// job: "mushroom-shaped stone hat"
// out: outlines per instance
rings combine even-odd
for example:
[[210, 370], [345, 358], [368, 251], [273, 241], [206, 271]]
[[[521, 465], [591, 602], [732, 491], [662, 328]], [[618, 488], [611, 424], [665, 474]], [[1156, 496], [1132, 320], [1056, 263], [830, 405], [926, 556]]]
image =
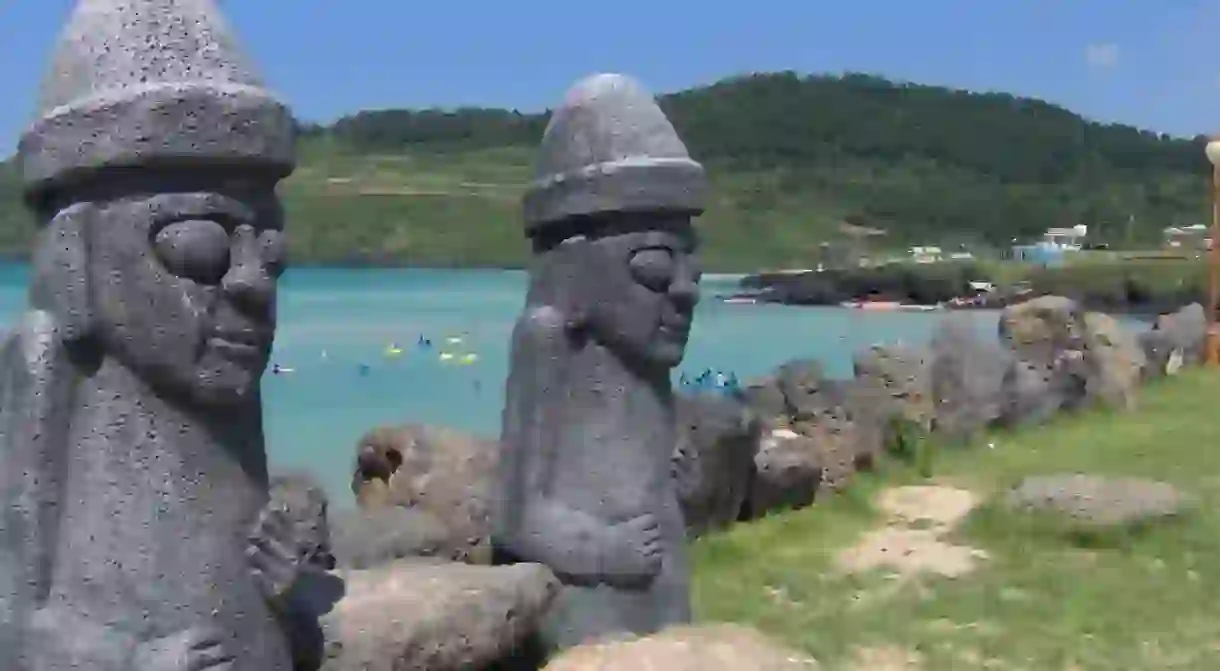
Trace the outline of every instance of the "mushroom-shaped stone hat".
[[616, 74], [597, 74], [581, 80], [570, 89], [562, 105], [553, 114], [542, 139], [535, 180], [524, 197], [523, 206], [527, 232], [531, 236], [550, 225], [574, 218], [612, 212], [639, 211], [702, 213], [708, 188], [704, 168], [694, 160], [654, 98], [633, 78]]
[[247, 61], [213, 0], [79, 0], [57, 42], [50, 71], [44, 79], [35, 120], [19, 140], [18, 156], [27, 197], [33, 198], [102, 169], [202, 164], [264, 166], [282, 178], [291, 172], [295, 163], [295, 122], [288, 108], [267, 91]]

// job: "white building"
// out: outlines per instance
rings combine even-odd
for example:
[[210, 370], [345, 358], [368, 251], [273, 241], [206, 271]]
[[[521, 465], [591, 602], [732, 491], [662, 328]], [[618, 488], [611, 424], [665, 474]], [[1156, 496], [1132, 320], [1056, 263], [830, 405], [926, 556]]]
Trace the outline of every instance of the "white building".
[[1087, 225], [1077, 225], [1070, 228], [1050, 228], [1043, 235], [1042, 244], [1062, 251], [1079, 251], [1087, 235]]
[[917, 263], [935, 263], [943, 259], [943, 253], [940, 247], [930, 246], [918, 246], [909, 248], [912, 260]]
[[1179, 227], [1168, 227], [1163, 230], [1163, 236], [1164, 246], [1171, 249], [1177, 249], [1184, 248], [1197, 250], [1202, 249], [1210, 249], [1211, 243], [1208, 226], [1201, 224], [1196, 224], [1191, 226]]

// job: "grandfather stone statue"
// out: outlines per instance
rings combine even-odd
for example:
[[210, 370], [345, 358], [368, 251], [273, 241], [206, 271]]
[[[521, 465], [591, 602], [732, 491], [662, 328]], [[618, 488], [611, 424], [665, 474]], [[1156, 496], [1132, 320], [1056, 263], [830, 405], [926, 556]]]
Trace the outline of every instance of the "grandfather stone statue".
[[274, 187], [294, 166], [294, 123], [289, 111], [269, 94], [245, 61], [211, 0], [80, 0], [60, 38], [34, 123], [20, 140], [18, 152], [27, 201], [42, 229], [34, 257], [28, 309], [4, 347], [0, 407], [0, 506], [0, 668], [25, 670], [156, 671], [286, 671], [293, 667], [280, 611], [302, 563], [281, 510], [268, 506], [268, 479], [259, 388], [274, 336], [276, 281], [283, 267], [283, 220]]
[[692, 218], [702, 211], [707, 179], [653, 99], [631, 78], [600, 74], [577, 83], [552, 118], [543, 138], [537, 180], [524, 199], [525, 218], [535, 254], [525, 308], [513, 333], [503, 426], [495, 541], [501, 561], [529, 561], [548, 565], [566, 585], [543, 634], [547, 643], [564, 648], [588, 639], [653, 631], [690, 618], [684, 527], [669, 463], [677, 439], [670, 373], [683, 357], [698, 293]]

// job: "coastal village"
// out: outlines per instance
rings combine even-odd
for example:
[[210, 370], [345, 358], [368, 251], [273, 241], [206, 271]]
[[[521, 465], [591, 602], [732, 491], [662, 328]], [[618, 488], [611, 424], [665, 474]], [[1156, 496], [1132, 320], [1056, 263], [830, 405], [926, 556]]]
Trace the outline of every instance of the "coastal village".
[[[1160, 249], [1139, 251], [1115, 251], [1106, 242], [1090, 240], [1088, 225], [1047, 229], [1037, 241], [1020, 243], [1016, 239], [1008, 249], [972, 249], [964, 243], [951, 250], [934, 245], [916, 245], [895, 254], [884, 244], [885, 230], [844, 223], [839, 227], [839, 241], [821, 243], [816, 267], [769, 270], [746, 276], [742, 291], [721, 297], [729, 303], [772, 302], [836, 306], [871, 311], [929, 311], [963, 309], [998, 309], [1028, 296], [1037, 290], [1017, 274], [1018, 279], [1006, 283], [989, 272], [997, 266], [1031, 270], [1058, 269], [1074, 266], [1116, 266], [1122, 263], [1147, 261], [1185, 266], [1204, 260], [1211, 247], [1210, 227], [1201, 224], [1163, 229]], [[907, 276], [938, 273], [938, 268], [959, 268], [963, 274], [956, 283], [938, 292], [931, 303], [914, 301], [908, 284], [894, 284], [887, 272], [905, 270]], [[850, 277], [842, 291], [811, 290], [802, 286], [823, 286]]]

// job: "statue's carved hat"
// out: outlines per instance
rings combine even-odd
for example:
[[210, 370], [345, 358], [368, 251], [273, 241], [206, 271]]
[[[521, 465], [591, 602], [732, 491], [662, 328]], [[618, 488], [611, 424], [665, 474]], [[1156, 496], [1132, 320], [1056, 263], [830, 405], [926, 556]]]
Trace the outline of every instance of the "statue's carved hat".
[[79, 176], [108, 168], [178, 164], [262, 165], [286, 177], [295, 165], [295, 125], [290, 110], [268, 91], [237, 45], [234, 36], [212, 0], [79, 0], [57, 42], [50, 71], [43, 81], [36, 118], [19, 141], [18, 156], [27, 192], [32, 195], [71, 181]]
[[698, 214], [703, 210], [708, 188], [704, 168], [694, 160], [654, 98], [635, 79], [617, 74], [597, 74], [581, 80], [570, 89], [562, 105], [553, 114], [542, 139], [535, 180], [524, 197], [523, 207], [527, 230], [531, 234], [553, 223], [581, 216], [622, 211], [672, 211]]

